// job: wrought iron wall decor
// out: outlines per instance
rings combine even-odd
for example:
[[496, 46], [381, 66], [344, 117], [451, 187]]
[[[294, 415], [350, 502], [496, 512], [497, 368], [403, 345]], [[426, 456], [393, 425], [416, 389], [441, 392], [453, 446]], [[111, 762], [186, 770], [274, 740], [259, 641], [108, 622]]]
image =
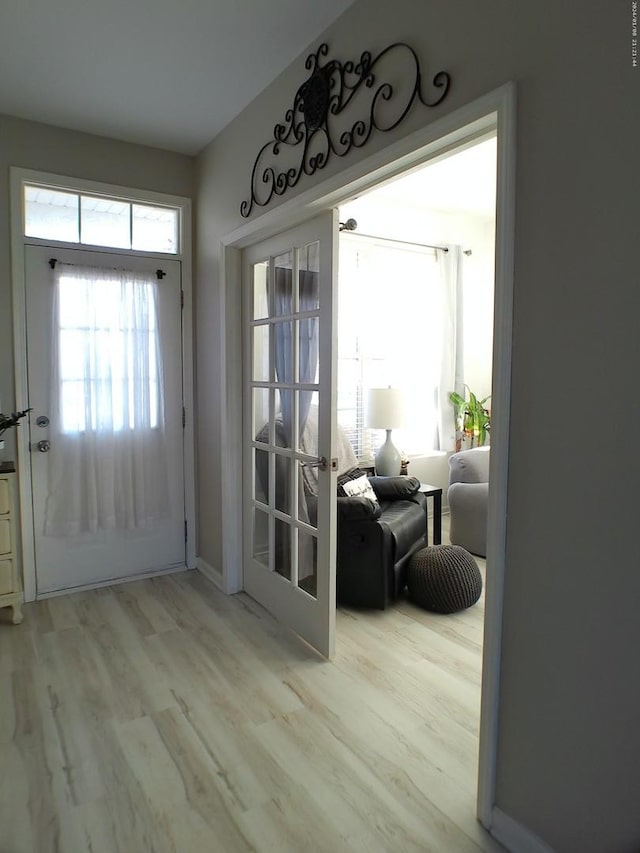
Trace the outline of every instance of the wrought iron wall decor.
[[[327, 165], [333, 155], [343, 157], [353, 149], [364, 146], [374, 131], [388, 132], [397, 127], [405, 118], [416, 100], [428, 107], [436, 107], [449, 91], [450, 75], [442, 70], [433, 77], [434, 96], [430, 100], [423, 94], [419, 59], [415, 51], [407, 43], [398, 42], [390, 45], [374, 57], [366, 50], [358, 62], [348, 61], [343, 63], [334, 59], [322, 64], [322, 59], [328, 55], [328, 45], [324, 43], [306, 59], [305, 66], [311, 73], [295, 94], [292, 108], [286, 111], [284, 122], [275, 125], [272, 138], [259, 150], [252, 170], [250, 198], [243, 201], [240, 207], [241, 216], [248, 217], [255, 206], [266, 206], [274, 196], [281, 196], [290, 188], [295, 186], [303, 174], [312, 175]], [[392, 83], [378, 78], [384, 60], [390, 57], [407, 61], [407, 77], [399, 94]], [[334, 124], [360, 92], [371, 93], [367, 104], [368, 114], [349, 123], [342, 130]], [[299, 150], [295, 165], [278, 168], [273, 161], [293, 148]], [[399, 100], [397, 115], [387, 118], [383, 115], [382, 104]]]

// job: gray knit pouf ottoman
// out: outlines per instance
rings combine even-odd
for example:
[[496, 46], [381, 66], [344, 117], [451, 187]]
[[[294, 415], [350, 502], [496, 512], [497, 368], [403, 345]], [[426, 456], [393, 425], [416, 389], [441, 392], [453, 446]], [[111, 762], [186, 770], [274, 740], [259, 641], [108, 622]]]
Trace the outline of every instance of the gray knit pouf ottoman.
[[412, 601], [428, 610], [443, 613], [450, 613], [470, 607], [478, 601], [482, 591], [482, 578], [477, 564], [471, 554], [462, 547], [455, 545], [437, 545], [426, 547], [418, 551], [411, 557], [408, 567], [407, 583], [409, 596]]

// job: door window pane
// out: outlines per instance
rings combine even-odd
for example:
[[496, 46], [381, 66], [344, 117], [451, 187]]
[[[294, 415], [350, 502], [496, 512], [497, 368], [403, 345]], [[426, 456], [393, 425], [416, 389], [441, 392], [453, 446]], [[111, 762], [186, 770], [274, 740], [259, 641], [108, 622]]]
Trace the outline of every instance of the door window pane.
[[262, 450], [256, 448], [254, 452], [255, 456], [254, 475], [254, 499], [266, 505], [269, 503], [269, 452]]
[[318, 384], [319, 378], [319, 361], [318, 357], [319, 335], [319, 316], [301, 319], [297, 322], [298, 328], [299, 368], [299, 382], [305, 384]]
[[318, 474], [318, 467], [299, 462], [297, 463], [299, 491], [298, 510], [298, 519], [314, 527], [317, 527]]
[[254, 388], [252, 393], [253, 403], [253, 420], [252, 437], [257, 441], [264, 443], [269, 443], [269, 389], [265, 388]]
[[153, 274], [111, 270], [62, 264], [56, 266], [58, 359], [55, 366], [61, 401], [61, 428], [66, 433], [93, 431], [97, 433], [155, 429], [162, 424], [160, 382], [161, 370], [156, 313], [156, 280]]
[[281, 321], [273, 323], [274, 335], [274, 349], [275, 359], [276, 381], [282, 383], [290, 383], [295, 382], [293, 358], [293, 343], [294, 325], [293, 321]]
[[288, 388], [288, 390], [275, 391], [276, 400], [275, 442], [277, 446], [284, 447], [291, 449], [292, 445], [293, 418], [294, 392]]
[[288, 523], [284, 522], [279, 519], [275, 519], [275, 562], [274, 567], [276, 572], [291, 581], [291, 539], [292, 529]]
[[293, 292], [292, 279], [293, 253], [291, 250], [286, 253], [275, 258], [275, 274], [274, 309], [276, 315], [287, 315], [293, 313]]
[[292, 515], [292, 482], [291, 477], [292, 459], [278, 454], [275, 459], [275, 506], [279, 511], [288, 515]]
[[269, 517], [267, 513], [258, 509], [254, 509], [253, 540], [253, 556], [260, 564], [269, 569]]
[[299, 427], [297, 449], [301, 452], [314, 457], [319, 457], [318, 440], [318, 392], [305, 391], [298, 392], [299, 402]]
[[25, 236], [76, 243], [79, 242], [79, 199], [77, 194], [62, 192], [38, 187], [26, 186], [25, 191]]
[[319, 293], [318, 289], [319, 267], [319, 243], [315, 242], [304, 247], [299, 250], [299, 311], [319, 310]]
[[253, 366], [252, 379], [255, 381], [269, 381], [270, 377], [269, 362], [269, 325], [257, 325], [253, 329]]
[[253, 319], [265, 319], [269, 317], [268, 293], [269, 293], [268, 283], [270, 266], [268, 261], [264, 261], [253, 265]]
[[307, 593], [315, 598], [317, 597], [317, 538], [303, 530], [298, 530], [298, 586]]

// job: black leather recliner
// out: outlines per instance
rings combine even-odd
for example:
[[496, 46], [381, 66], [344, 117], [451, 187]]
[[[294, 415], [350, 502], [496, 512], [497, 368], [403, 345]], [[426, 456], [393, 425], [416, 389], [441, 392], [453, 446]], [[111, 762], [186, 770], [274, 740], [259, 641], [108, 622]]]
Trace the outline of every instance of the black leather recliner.
[[338, 603], [361, 607], [384, 609], [390, 601], [396, 600], [406, 586], [407, 565], [411, 556], [418, 550], [427, 545], [427, 499], [419, 490], [420, 482], [414, 477], [398, 476], [394, 477], [371, 477], [370, 481], [378, 500], [378, 504], [364, 497], [337, 497], [337, 543], [336, 578]]
[[[406, 568], [411, 555], [427, 544], [427, 498], [418, 492], [420, 481], [412, 477], [369, 477], [379, 504], [364, 497], [337, 497], [337, 540], [336, 573], [337, 601], [347, 605], [383, 609], [401, 593], [406, 585]], [[287, 470], [283, 456], [276, 457], [275, 507], [287, 511], [288, 501]], [[269, 493], [269, 475], [268, 454], [258, 449], [256, 453], [257, 485], [265, 498]], [[301, 486], [306, 510], [312, 525], [316, 523], [316, 495], [305, 481]], [[288, 545], [281, 541], [282, 530], [277, 528], [275, 543], [277, 562], [286, 571], [289, 559]], [[276, 446], [288, 446], [281, 419], [276, 418]], [[256, 441], [268, 442], [268, 423], [256, 434]], [[366, 472], [352, 468], [342, 476], [346, 481]], [[355, 456], [351, 450], [350, 456], [355, 464]]]

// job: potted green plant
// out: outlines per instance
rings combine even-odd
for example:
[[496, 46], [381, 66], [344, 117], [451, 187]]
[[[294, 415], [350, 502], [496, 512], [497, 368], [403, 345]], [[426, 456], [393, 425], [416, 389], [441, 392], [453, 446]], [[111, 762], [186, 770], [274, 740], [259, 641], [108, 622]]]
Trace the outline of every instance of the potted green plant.
[[9, 415], [6, 415], [0, 412], [0, 450], [4, 449], [4, 441], [1, 439], [5, 432], [19, 424], [20, 419], [26, 417], [31, 408], [18, 412], [14, 412]]
[[490, 395], [482, 399], [472, 392], [468, 385], [464, 385], [468, 393], [468, 399], [453, 391], [449, 393], [449, 399], [454, 407], [459, 436], [456, 441], [456, 450], [461, 450], [463, 438], [470, 442], [470, 447], [483, 446], [486, 442], [490, 428], [491, 418], [489, 410], [485, 405], [490, 398]]

